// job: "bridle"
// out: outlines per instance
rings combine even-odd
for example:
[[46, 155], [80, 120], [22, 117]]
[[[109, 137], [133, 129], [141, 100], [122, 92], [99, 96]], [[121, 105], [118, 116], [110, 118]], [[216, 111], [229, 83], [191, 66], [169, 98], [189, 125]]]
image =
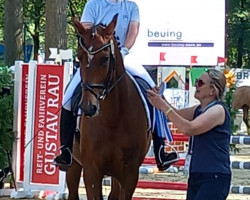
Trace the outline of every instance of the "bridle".
[[[91, 92], [98, 100], [104, 100], [106, 97], [111, 91], [118, 83], [124, 76], [125, 74], [124, 72], [116, 81], [112, 83], [112, 76], [111, 76], [115, 68], [115, 51], [114, 42], [112, 39], [106, 44], [102, 46], [98, 49], [94, 51], [88, 50], [83, 41], [82, 42], [82, 37], [79, 37], [79, 43], [82, 50], [88, 54], [88, 56], [97, 54], [98, 53], [104, 49], [107, 48], [111, 49], [110, 50], [110, 59], [108, 72], [105, 80], [103, 84], [83, 82], [81, 83], [81, 87], [85, 90], [87, 90]], [[95, 88], [101, 90], [101, 91], [97, 93], [97, 92], [94, 91]]]

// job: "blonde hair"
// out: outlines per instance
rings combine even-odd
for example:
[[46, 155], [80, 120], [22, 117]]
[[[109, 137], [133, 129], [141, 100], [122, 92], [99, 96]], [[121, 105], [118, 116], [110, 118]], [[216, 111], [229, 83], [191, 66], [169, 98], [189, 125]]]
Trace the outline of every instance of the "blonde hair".
[[207, 70], [207, 72], [209, 76], [211, 79], [211, 85], [215, 88], [217, 95], [217, 99], [219, 100], [223, 100], [225, 90], [226, 86], [226, 78], [223, 72], [217, 69], [211, 69]]

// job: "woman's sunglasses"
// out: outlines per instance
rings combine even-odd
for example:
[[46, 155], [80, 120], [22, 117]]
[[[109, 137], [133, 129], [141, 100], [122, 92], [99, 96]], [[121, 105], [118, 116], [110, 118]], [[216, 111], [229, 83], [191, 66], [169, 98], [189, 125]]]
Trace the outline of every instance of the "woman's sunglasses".
[[199, 87], [203, 87], [201, 86], [205, 85], [204, 81], [200, 79], [196, 79], [195, 82], [195, 84]]

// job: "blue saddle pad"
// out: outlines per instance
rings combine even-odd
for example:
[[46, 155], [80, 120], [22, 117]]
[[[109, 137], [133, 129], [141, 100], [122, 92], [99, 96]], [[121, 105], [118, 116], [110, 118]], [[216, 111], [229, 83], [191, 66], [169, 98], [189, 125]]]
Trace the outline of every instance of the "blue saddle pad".
[[159, 137], [164, 138], [168, 140], [168, 142], [172, 142], [173, 140], [172, 134], [168, 126], [168, 122], [166, 117], [164, 113], [161, 111], [152, 106], [152, 104], [148, 101], [146, 89], [151, 89], [150, 85], [143, 79], [139, 77], [135, 76], [130, 76], [133, 81], [137, 87], [138, 91], [139, 92], [143, 102], [146, 110], [149, 123], [150, 127], [149, 127], [152, 131], [156, 131]]

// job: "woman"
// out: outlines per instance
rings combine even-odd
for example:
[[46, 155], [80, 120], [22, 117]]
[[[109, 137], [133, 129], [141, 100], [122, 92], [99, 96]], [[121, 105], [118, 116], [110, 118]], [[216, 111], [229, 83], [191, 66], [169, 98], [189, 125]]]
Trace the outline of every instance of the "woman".
[[200, 104], [192, 107], [179, 110], [172, 108], [169, 103], [158, 95], [156, 90], [148, 90], [148, 98], [151, 104], [164, 112], [168, 119], [173, 122], [178, 129], [184, 134], [190, 136], [189, 149], [186, 161], [185, 166], [189, 167], [189, 174], [187, 196], [187, 200], [203, 200], [207, 199], [216, 200], [225, 200], [227, 197], [230, 189], [231, 177], [230, 161], [229, 148], [231, 131], [230, 128], [230, 115], [225, 105], [222, 100], [226, 84], [226, 79], [224, 75], [221, 71], [214, 69], [210, 69], [202, 74], [200, 78], [196, 80], [195, 84], [196, 90], [194, 97], [200, 101]]

